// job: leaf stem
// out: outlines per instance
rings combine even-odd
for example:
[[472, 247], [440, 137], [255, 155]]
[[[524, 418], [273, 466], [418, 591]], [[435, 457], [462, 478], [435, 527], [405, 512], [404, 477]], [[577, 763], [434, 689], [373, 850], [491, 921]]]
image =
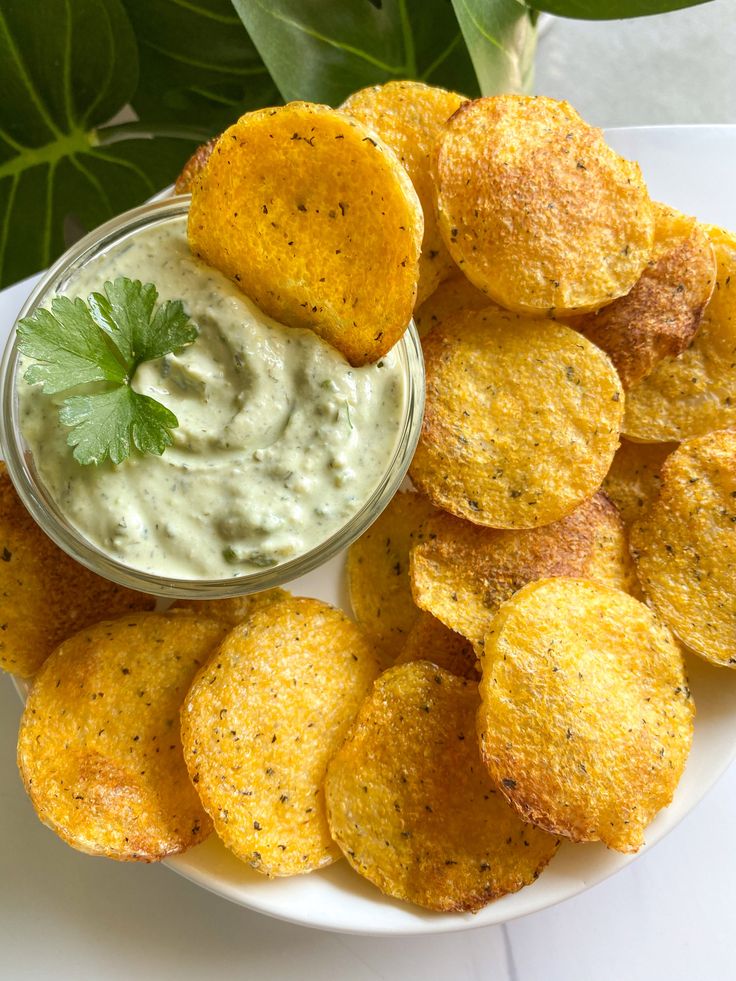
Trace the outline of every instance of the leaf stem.
[[100, 146], [106, 146], [132, 139], [152, 139], [156, 137], [179, 139], [202, 144], [212, 137], [212, 131], [206, 128], [175, 123], [131, 122], [102, 127], [95, 131], [96, 144]]

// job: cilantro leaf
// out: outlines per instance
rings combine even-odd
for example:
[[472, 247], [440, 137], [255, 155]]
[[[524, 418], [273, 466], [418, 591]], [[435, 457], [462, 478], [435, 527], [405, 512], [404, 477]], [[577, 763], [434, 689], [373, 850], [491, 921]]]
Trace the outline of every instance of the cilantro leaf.
[[134, 391], [130, 384], [137, 368], [144, 361], [154, 360], [185, 347], [196, 339], [198, 332], [185, 311], [181, 300], [167, 301], [156, 307], [158, 292], [155, 285], [122, 277], [104, 284], [104, 293], [91, 293], [86, 303], [81, 298], [55, 297], [50, 311], [41, 309], [18, 324], [18, 345], [21, 352], [35, 360], [24, 373], [29, 384], [43, 383], [43, 393], [52, 394], [99, 382], [92, 390], [65, 398], [59, 412], [60, 421], [71, 429], [67, 442], [74, 448], [73, 457], [81, 464], [99, 464], [108, 459], [119, 465], [134, 451], [161, 455], [172, 442], [171, 430], [179, 425], [176, 416], [158, 401]]
[[74, 458], [81, 464], [101, 464], [108, 456], [114, 464], [119, 464], [131, 454], [131, 442], [140, 452], [161, 455], [173, 442], [170, 430], [179, 425], [175, 415], [158, 401], [136, 392], [128, 385], [121, 385], [111, 390], [89, 395], [68, 397], [60, 410], [60, 418], [63, 424], [72, 428], [66, 441], [74, 448]]
[[51, 311], [40, 309], [31, 317], [22, 319], [18, 326], [18, 345], [21, 352], [35, 359], [37, 363], [29, 368], [24, 377], [31, 383], [42, 383], [44, 394], [53, 394], [77, 385], [97, 381], [122, 383], [126, 376], [126, 369], [96, 324], [83, 300], [59, 296], [52, 300]]

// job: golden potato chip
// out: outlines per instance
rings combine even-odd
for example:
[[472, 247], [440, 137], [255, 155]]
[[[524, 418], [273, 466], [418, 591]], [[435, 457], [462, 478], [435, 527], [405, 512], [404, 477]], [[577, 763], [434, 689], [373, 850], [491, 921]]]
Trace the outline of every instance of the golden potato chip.
[[423, 660], [428, 661], [457, 676], [477, 681], [480, 675], [476, 653], [471, 642], [455, 631], [448, 628], [439, 619], [422, 610], [407, 635], [406, 641], [394, 664], [399, 665]]
[[444, 514], [428, 522], [426, 540], [411, 551], [410, 574], [415, 603], [480, 648], [492, 620], [502, 603], [528, 582], [554, 576], [568, 576], [592, 579], [629, 592], [637, 588], [636, 575], [628, 550], [623, 524], [615, 506], [600, 492], [566, 517], [541, 528], [511, 531], [479, 527], [463, 519]]
[[632, 439], [647, 442], [677, 441], [736, 424], [736, 235], [708, 225], [707, 230], [716, 255], [717, 271], [715, 290], [705, 310], [701, 325], [690, 346], [678, 356], [661, 360], [649, 376], [632, 387], [627, 394], [623, 432]]
[[464, 103], [448, 122], [436, 155], [435, 176], [439, 228], [455, 261], [474, 284], [503, 306], [522, 313], [542, 314], [592, 311], [629, 291], [644, 270], [652, 250], [654, 222], [651, 203], [638, 165], [622, 158], [604, 143], [601, 131], [586, 124], [569, 104], [542, 97], [500, 95]]
[[424, 530], [427, 520], [437, 514], [437, 509], [422, 495], [409, 492], [398, 492], [381, 515], [349, 549], [347, 563], [348, 585], [351, 605], [356, 618], [376, 640], [382, 662], [386, 666], [393, 662], [403, 646], [409, 631], [420, 614], [413, 601], [409, 581], [409, 554], [411, 547], [424, 539]]
[[172, 604], [171, 609], [184, 611], [219, 620], [234, 627], [250, 616], [256, 610], [264, 606], [289, 596], [285, 590], [278, 588], [274, 588], [257, 593], [220, 599], [209, 600], [191, 599], [180, 599]]
[[124, 588], [96, 575], [75, 561], [53, 543], [32, 519], [15, 492], [4, 464], [0, 460], [0, 557], [3, 563], [0, 585], [0, 667], [9, 672], [24, 677], [32, 676], [58, 644], [73, 633], [102, 619], [117, 616], [129, 611], [152, 610], [156, 604], [153, 597]]
[[580, 841], [601, 840], [612, 849], [634, 852], [643, 844], [645, 828], [659, 810], [669, 804], [685, 765], [692, 738], [694, 712], [681, 652], [668, 628], [641, 602], [618, 590], [580, 579], [557, 578], [537, 581], [524, 587], [502, 606], [486, 638], [480, 689], [482, 704], [478, 716], [481, 751], [492, 777], [522, 817], [547, 830]]
[[431, 329], [443, 323], [448, 317], [466, 310], [479, 310], [491, 305], [492, 301], [476, 287], [461, 273], [443, 281], [415, 312], [414, 319], [421, 338], [425, 336]]
[[432, 330], [423, 341], [427, 390], [423, 431], [409, 472], [415, 485], [437, 505], [474, 523], [497, 528], [528, 528], [545, 525], [568, 514], [598, 490], [615, 452], [624, 407], [620, 381], [607, 355], [576, 332], [561, 324], [519, 316], [492, 306], [485, 310], [460, 314]]
[[665, 254], [651, 260], [630, 292], [596, 312], [568, 319], [568, 323], [607, 353], [617, 369], [625, 391], [649, 375], [661, 358], [677, 356], [689, 345], [701, 322], [705, 307], [712, 295], [716, 276], [716, 266], [713, 247], [703, 226], [662, 205], [656, 205], [655, 244]]
[[618, 508], [624, 523], [628, 526], [641, 515], [652, 499], [658, 495], [660, 487], [660, 473], [663, 463], [678, 444], [674, 443], [636, 443], [623, 438], [604, 481], [602, 489]]
[[379, 668], [371, 645], [363, 631], [339, 611], [318, 600], [290, 597], [257, 610], [246, 622], [234, 628], [214, 656], [195, 678], [182, 710], [182, 740], [189, 773], [222, 841], [241, 859], [268, 876], [283, 876], [308, 872], [333, 862], [340, 855], [328, 832], [322, 785], [327, 763], [340, 744]]
[[434, 206], [434, 192], [430, 166], [435, 146], [447, 120], [466, 99], [462, 95], [416, 81], [393, 81], [362, 89], [349, 97], [341, 108], [374, 130], [397, 155], [410, 177], [419, 198], [424, 216], [424, 233], [419, 264], [418, 304], [428, 297], [441, 281], [457, 269], [437, 228]]
[[423, 223], [421, 206], [408, 175], [392, 151], [358, 120], [324, 106], [295, 102], [279, 108], [262, 109], [245, 115], [219, 138], [205, 169], [193, 183], [187, 235], [193, 252], [234, 279], [243, 290], [263, 311], [289, 326], [308, 327], [341, 351], [354, 366], [377, 360], [399, 340], [410, 321], [415, 301]]
[[175, 181], [174, 194], [186, 194], [191, 192], [194, 181], [205, 168], [217, 141], [217, 136], [198, 147], [194, 153], [188, 160]]
[[685, 442], [669, 456], [662, 467], [660, 495], [632, 526], [631, 544], [643, 589], [661, 616], [689, 648], [714, 663], [736, 667], [736, 429], [717, 431]]
[[423, 661], [391, 668], [380, 677], [362, 706], [349, 736], [328, 766], [325, 788], [330, 830], [352, 867], [387, 894], [436, 911], [472, 911], [535, 880], [560, 845], [557, 839], [519, 820], [492, 783], [480, 760], [474, 722], [479, 702], [477, 685]]
[[187, 776], [179, 735], [178, 712], [192, 678], [222, 638], [227, 627], [214, 620], [165, 614], [141, 613], [94, 625], [67, 639], [48, 659], [36, 677], [21, 720], [17, 758], [26, 789], [40, 818], [70, 845], [85, 852], [121, 860], [153, 861], [181, 852], [207, 837], [213, 828]]

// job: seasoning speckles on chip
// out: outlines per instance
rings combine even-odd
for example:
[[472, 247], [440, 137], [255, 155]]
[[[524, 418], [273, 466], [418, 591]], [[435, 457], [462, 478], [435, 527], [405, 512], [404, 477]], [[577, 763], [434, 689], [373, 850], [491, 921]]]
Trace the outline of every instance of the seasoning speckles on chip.
[[320, 105], [294, 101], [283, 107], [259, 110], [246, 114], [220, 137], [205, 168], [193, 184], [188, 233], [193, 252], [234, 279], [242, 289], [264, 311], [284, 324], [309, 328], [341, 351], [353, 366], [378, 360], [401, 338], [410, 320], [415, 302], [423, 224], [421, 205], [405, 168], [374, 132], [347, 114]]
[[638, 165], [622, 158], [604, 142], [601, 131], [588, 125], [569, 104], [544, 97], [500, 95], [464, 103], [448, 122], [436, 153], [435, 176], [439, 227], [452, 256], [473, 284], [508, 309], [535, 314], [592, 311], [629, 291], [650, 259], [654, 224], [651, 203]]
[[413, 601], [409, 580], [409, 554], [412, 547], [424, 540], [426, 522], [437, 513], [437, 509], [422, 495], [409, 492], [398, 492], [379, 517], [348, 550], [347, 571], [351, 605], [357, 619], [377, 640], [382, 661], [386, 667], [394, 661], [419, 615], [419, 611]]
[[327, 828], [322, 785], [328, 761], [339, 746], [379, 668], [372, 645], [362, 630], [341, 612], [317, 600], [291, 597], [259, 609], [244, 623], [234, 628], [194, 681], [182, 709], [182, 738], [188, 770], [220, 838], [237, 856], [265, 875], [280, 876], [304, 873], [325, 866], [340, 856]]
[[667, 458], [661, 470], [659, 495], [632, 526], [631, 544], [644, 591], [662, 617], [687, 646], [705, 658], [717, 664], [736, 667], [736, 429], [718, 431], [686, 441]]
[[407, 171], [419, 197], [424, 216], [424, 233], [419, 263], [418, 304], [430, 295], [440, 282], [456, 269], [439, 232], [434, 212], [434, 191], [430, 169], [431, 157], [444, 124], [465, 99], [462, 95], [416, 81], [393, 81], [359, 90], [349, 97], [341, 108], [374, 130], [396, 154]]
[[601, 488], [618, 508], [624, 521], [627, 526], [642, 515], [643, 511], [658, 494], [661, 485], [660, 470], [665, 461], [678, 444], [674, 443], [636, 443], [623, 438]]
[[480, 688], [482, 703], [478, 718], [481, 752], [493, 779], [523, 819], [578, 842], [600, 840], [617, 851], [635, 852], [644, 844], [644, 830], [659, 810], [669, 804], [683, 770], [692, 740], [694, 708], [687, 682], [682, 653], [669, 629], [644, 604], [622, 592], [582, 579], [554, 578], [527, 584], [502, 606], [486, 637]]
[[155, 604], [153, 597], [127, 589], [96, 575], [74, 561], [44, 534], [22, 504], [10, 480], [4, 463], [0, 461], [0, 622], [0, 667], [13, 674], [28, 678], [35, 673], [58, 644], [77, 631], [105, 617], [113, 617], [128, 612], [152, 610]]
[[423, 661], [391, 668], [380, 677], [362, 706], [348, 737], [329, 765], [325, 789], [331, 832], [353, 868], [387, 894], [433, 910], [475, 911], [497, 898], [534, 881], [556, 852], [558, 839], [522, 822], [492, 783], [480, 759], [475, 730], [475, 717], [479, 702], [477, 685]]
[[616, 507], [601, 492], [564, 518], [538, 529], [506, 531], [480, 527], [445, 513], [428, 522], [427, 540], [413, 549], [411, 556], [411, 581], [416, 603], [480, 648], [491, 623], [501, 604], [528, 582], [553, 576], [571, 576], [588, 578], [629, 592], [638, 590], [636, 575], [628, 550], [623, 524]]
[[179, 734], [178, 711], [193, 677], [228, 629], [216, 620], [145, 612], [97, 624], [70, 637], [49, 657], [35, 679], [22, 716], [18, 742], [18, 761], [24, 784], [39, 817], [67, 843], [90, 854], [125, 860], [154, 861], [183, 851], [207, 837], [213, 828], [187, 776]]
[[551, 321], [524, 317], [493, 306], [481, 311], [458, 314], [432, 330], [423, 340], [426, 374], [426, 407], [421, 437], [409, 472], [415, 485], [438, 506], [478, 524], [498, 528], [529, 528], [550, 523], [568, 514], [598, 490], [616, 450], [623, 411], [623, 392], [613, 365], [602, 351], [570, 328]]
[[466, 278], [463, 274], [459, 273], [443, 281], [415, 312], [414, 321], [422, 338], [435, 327], [439, 326], [452, 315], [468, 310], [479, 310], [492, 305], [492, 301]]

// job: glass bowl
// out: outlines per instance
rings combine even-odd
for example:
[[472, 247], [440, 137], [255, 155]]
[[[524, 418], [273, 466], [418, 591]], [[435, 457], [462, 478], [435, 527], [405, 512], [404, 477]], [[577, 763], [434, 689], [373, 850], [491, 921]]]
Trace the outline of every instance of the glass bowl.
[[[19, 426], [19, 408], [16, 387], [19, 352], [13, 327], [3, 357], [0, 379], [0, 441], [10, 477], [26, 508], [45, 533], [69, 555], [96, 573], [127, 587], [164, 597], [182, 597], [212, 599], [252, 593], [287, 583], [317, 568], [353, 542], [382, 512], [404, 479], [420, 434], [423, 413], [425, 388], [423, 356], [417, 332], [413, 321], [395, 348], [404, 376], [405, 392], [403, 414], [392, 456], [370, 495], [353, 515], [336, 531], [316, 546], [296, 557], [275, 566], [244, 573], [230, 578], [202, 579], [173, 578], [136, 569], [108, 555], [70, 523], [47, 492]], [[18, 320], [31, 315], [55, 293], [63, 290], [70, 277], [81, 267], [145, 227], [186, 216], [189, 205], [188, 195], [150, 203], [127, 212], [96, 229], [77, 243], [54, 264], [32, 292], [19, 314]]]

